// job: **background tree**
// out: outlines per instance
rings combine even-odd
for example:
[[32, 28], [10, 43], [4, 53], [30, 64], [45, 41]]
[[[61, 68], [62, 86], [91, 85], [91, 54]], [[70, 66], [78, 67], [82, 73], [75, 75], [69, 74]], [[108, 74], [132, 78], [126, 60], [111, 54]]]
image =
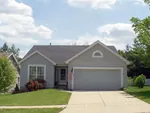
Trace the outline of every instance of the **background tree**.
[[3, 46], [0, 48], [0, 52], [9, 52], [14, 54], [18, 60], [19, 62], [21, 59], [19, 56], [20, 49], [19, 48], [15, 48], [17, 47], [13, 44], [9, 47], [6, 42], [5, 42]]
[[[142, 20], [137, 18], [133, 17], [131, 19], [132, 26], [136, 34], [136, 36], [135, 38], [132, 46], [128, 46], [128, 44], [126, 48], [123, 52], [119, 51], [117, 52], [128, 60], [130, 61], [130, 65], [128, 67], [128, 75], [131, 76], [136, 76], [140, 74], [144, 73], [150, 77], [149, 75], [150, 71], [150, 16], [149, 16], [143, 19]], [[145, 0], [145, 4], [146, 3], [150, 5], [150, 0]]]
[[125, 54], [126, 56], [125, 51], [121, 50], [118, 50], [118, 54], [124, 57], [125, 58], [127, 57], [125, 56]]
[[13, 43], [12, 45], [9, 49], [10, 53], [11, 51], [17, 58], [19, 55], [20, 49], [15, 47], [15, 45]]
[[1, 57], [0, 60], [0, 92], [4, 92], [3, 93], [8, 91], [15, 82], [16, 78], [16, 70], [12, 65], [10, 61], [9, 62], [8, 58], [4, 57]]
[[5, 44], [1, 47], [1, 52], [8, 52], [9, 51], [9, 47], [8, 47], [7, 43], [3, 43]]
[[139, 55], [139, 59], [144, 66], [145, 67], [146, 67], [150, 68], [150, 58], [149, 60], [150, 56], [150, 17], [148, 17], [142, 20], [133, 17], [131, 20], [132, 24], [133, 23], [132, 27], [133, 27], [135, 32], [137, 35], [137, 36], [134, 41], [133, 48], [133, 50], [137, 52]]
[[144, 2], [148, 4], [149, 6], [150, 4], [150, 0], [144, 0]]
[[19, 55], [20, 49], [15, 47], [15, 45], [13, 43], [10, 47], [6, 44], [8, 43], [3, 43], [5, 44], [1, 47], [0, 51], [1, 49], [1, 52], [12, 52], [17, 58]]

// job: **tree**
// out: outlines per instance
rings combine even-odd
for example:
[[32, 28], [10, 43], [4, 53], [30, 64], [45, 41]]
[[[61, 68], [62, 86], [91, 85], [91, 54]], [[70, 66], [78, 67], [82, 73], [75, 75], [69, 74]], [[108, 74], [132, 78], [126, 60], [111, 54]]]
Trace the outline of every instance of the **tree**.
[[15, 82], [16, 78], [16, 70], [12, 65], [8, 58], [4, 57], [1, 57], [0, 60], [0, 92], [7, 92]]
[[[147, 17], [141, 20], [137, 18], [133, 17], [131, 19], [132, 24], [133, 24], [132, 26], [136, 34], [136, 36], [135, 38], [132, 46], [128, 46], [127, 44], [126, 49], [126, 50], [122, 51], [124, 52], [119, 51], [120, 55], [121, 55], [127, 59], [130, 63], [130, 65], [128, 67], [128, 75], [130, 76], [134, 76], [140, 74], [141, 74], [145, 71], [144, 70], [148, 71], [146, 72], [147, 74], [149, 69], [150, 71], [150, 58], [149, 60], [150, 56], [150, 16]], [[144, 0], [145, 2], [146, 3], [150, 5], [150, 0]]]
[[137, 18], [133, 17], [131, 20], [132, 24], [133, 23], [132, 27], [133, 27], [135, 32], [137, 35], [137, 36], [134, 41], [133, 48], [134, 52], [138, 54], [137, 55], [139, 56], [139, 59], [141, 62], [145, 67], [149, 67], [150, 69], [150, 58], [149, 60], [150, 54], [150, 17], [144, 18], [146, 19], [141, 20]]
[[125, 56], [126, 54], [124, 53], [126, 52], [122, 50], [118, 50], [118, 53], [119, 55], [125, 57], [123, 58], [127, 57]]
[[8, 43], [4, 43], [4, 45], [0, 48], [0, 52], [9, 52], [14, 54], [18, 60], [21, 60], [21, 58], [19, 58], [19, 55], [20, 49], [15, 47], [15, 45], [13, 43], [10, 47], [6, 44]]
[[15, 45], [13, 43], [12, 45], [9, 49], [10, 53], [11, 51], [17, 58], [19, 55], [20, 49], [15, 47]]
[[132, 77], [136, 75], [138, 73], [135, 73], [139, 66], [139, 59], [138, 59], [136, 54], [132, 47], [128, 45], [126, 45], [126, 49], [124, 51], [120, 50], [119, 51], [118, 53], [130, 62], [130, 64], [128, 66], [128, 76], [131, 76]]
[[144, 0], [144, 2], [148, 4], [149, 6], [150, 4], [150, 0]]
[[7, 44], [8, 43], [4, 43], [3, 47], [1, 47], [1, 52], [9, 52], [9, 48]]

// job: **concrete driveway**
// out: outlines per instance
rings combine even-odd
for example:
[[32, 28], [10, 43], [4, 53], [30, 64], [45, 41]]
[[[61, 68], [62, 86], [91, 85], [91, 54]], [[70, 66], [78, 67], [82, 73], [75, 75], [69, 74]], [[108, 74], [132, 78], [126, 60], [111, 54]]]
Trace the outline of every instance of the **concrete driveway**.
[[148, 104], [138, 99], [133, 97], [134, 96], [129, 95], [122, 91], [98, 91], [94, 92], [90, 91], [91, 92], [72, 92], [72, 95], [69, 101], [69, 103], [66, 109], [65, 109], [60, 113], [150, 113], [150, 104]]

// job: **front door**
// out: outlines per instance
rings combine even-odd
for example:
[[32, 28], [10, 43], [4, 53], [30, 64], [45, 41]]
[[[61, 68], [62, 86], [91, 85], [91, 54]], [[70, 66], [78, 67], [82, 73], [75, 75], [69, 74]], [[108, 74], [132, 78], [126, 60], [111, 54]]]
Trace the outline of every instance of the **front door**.
[[66, 78], [67, 74], [67, 69], [65, 68], [61, 68], [59, 71], [59, 84], [62, 85], [66, 85], [66, 80], [67, 76]]

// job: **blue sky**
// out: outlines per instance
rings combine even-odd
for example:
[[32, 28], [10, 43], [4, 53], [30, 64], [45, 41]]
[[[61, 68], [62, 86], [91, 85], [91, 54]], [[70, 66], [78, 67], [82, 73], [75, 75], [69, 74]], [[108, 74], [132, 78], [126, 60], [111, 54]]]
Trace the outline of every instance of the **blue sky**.
[[21, 49], [20, 55], [23, 56], [33, 45], [38, 44], [50, 44], [48, 43], [57, 44], [78, 44], [83, 45], [90, 44], [97, 40], [99, 40], [108, 45], [115, 45], [117, 49], [124, 49], [126, 44], [132, 44], [132, 40], [134, 39], [135, 35], [133, 30], [131, 27], [130, 18], [134, 16], [142, 19], [150, 14], [150, 10], [149, 10], [147, 5], [144, 4], [142, 0], [82, 0], [16, 0], [18, 1], [12, 0], [1, 0], [0, 3], [2, 7], [0, 10], [0, 45], [1, 47], [5, 41], [9, 44], [14, 44]]

